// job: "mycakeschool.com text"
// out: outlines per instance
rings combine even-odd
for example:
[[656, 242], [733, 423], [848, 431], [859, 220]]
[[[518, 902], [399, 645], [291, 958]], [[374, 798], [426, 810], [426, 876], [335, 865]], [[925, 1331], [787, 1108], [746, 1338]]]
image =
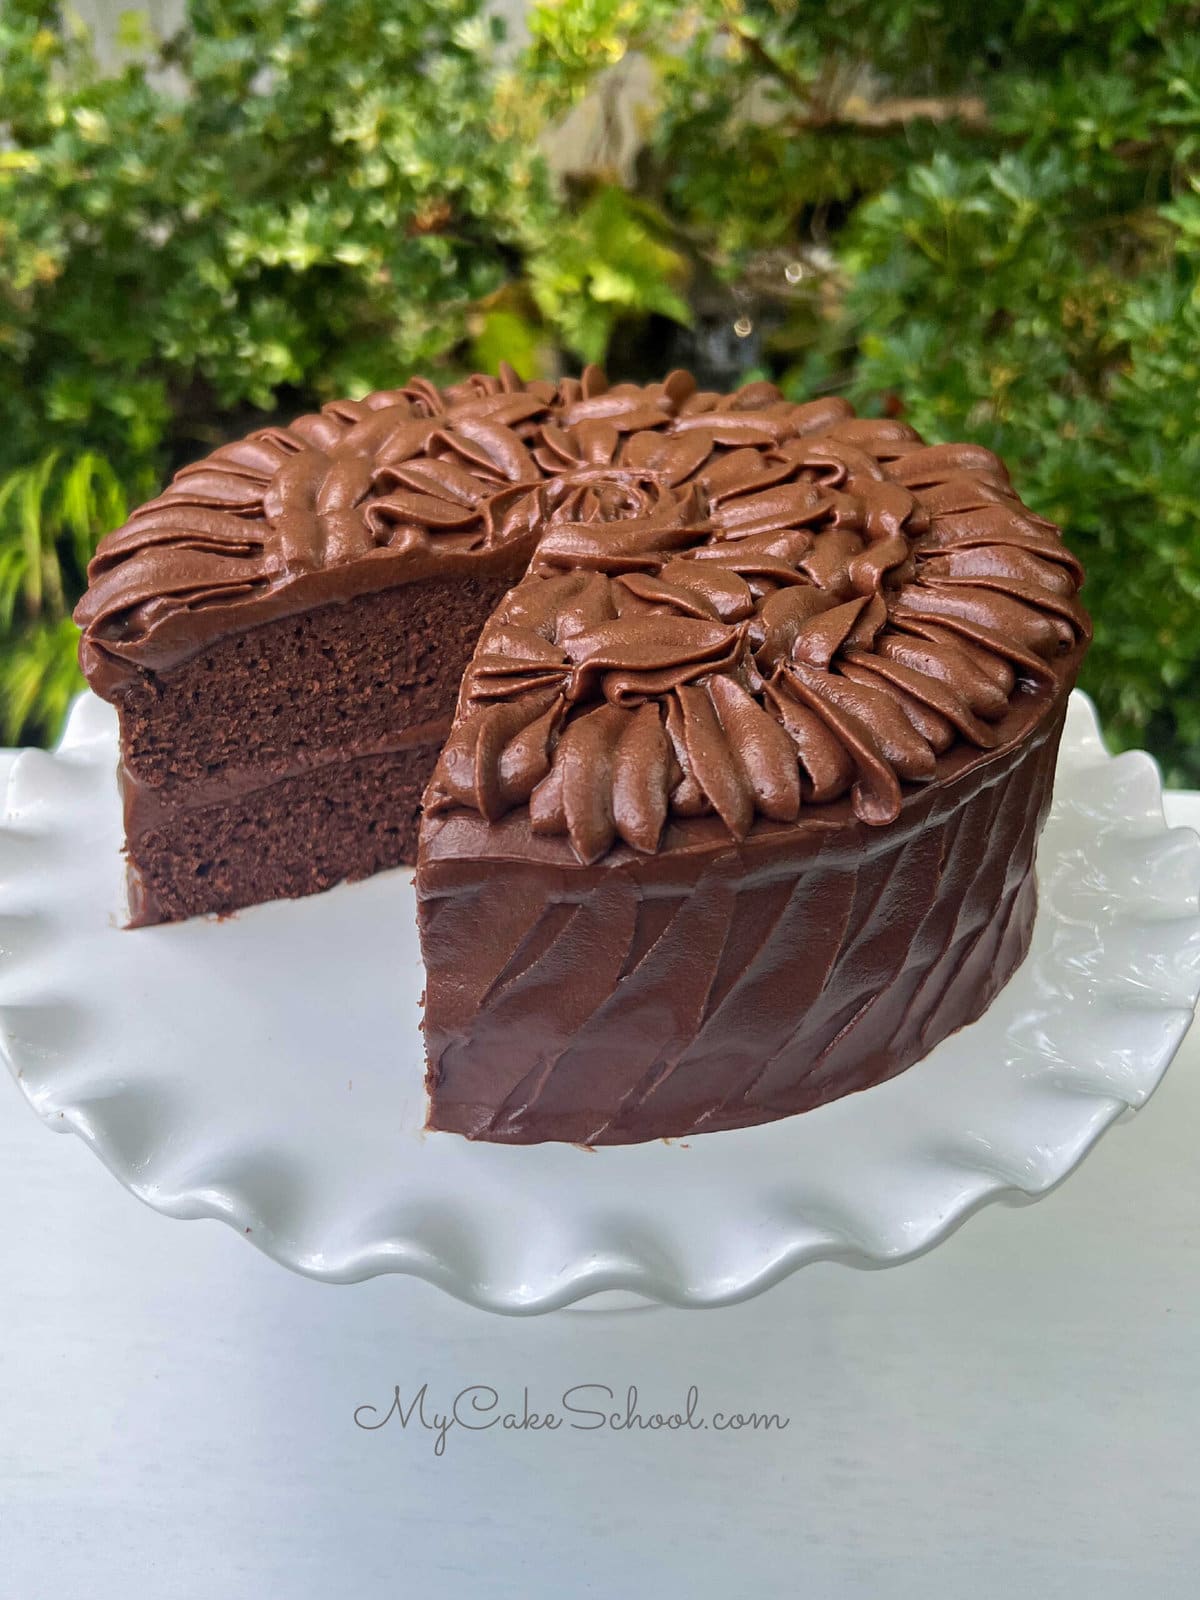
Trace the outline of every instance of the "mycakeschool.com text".
[[706, 1406], [696, 1385], [692, 1385], [673, 1403], [644, 1399], [635, 1383], [618, 1390], [604, 1383], [584, 1382], [567, 1388], [548, 1405], [533, 1400], [528, 1386], [508, 1398], [487, 1384], [470, 1384], [440, 1399], [430, 1394], [428, 1382], [405, 1391], [399, 1384], [379, 1404], [367, 1403], [357, 1405], [352, 1416], [356, 1427], [368, 1432], [388, 1432], [428, 1439], [436, 1457], [444, 1456], [450, 1438], [480, 1434], [543, 1433], [567, 1438], [583, 1434], [690, 1433], [702, 1431], [713, 1433], [776, 1432], [788, 1428], [791, 1418], [776, 1411]]

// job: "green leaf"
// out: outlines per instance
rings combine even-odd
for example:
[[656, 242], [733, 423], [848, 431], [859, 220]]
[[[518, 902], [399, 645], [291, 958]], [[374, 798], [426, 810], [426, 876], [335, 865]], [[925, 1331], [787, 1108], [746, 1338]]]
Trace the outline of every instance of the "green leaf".
[[518, 312], [494, 308], [483, 315], [479, 329], [472, 340], [470, 357], [472, 365], [485, 372], [494, 372], [505, 360], [526, 380], [536, 377], [543, 368], [542, 337], [536, 325]]
[[[868, 414], [899, 413], [933, 438], [976, 437], [1004, 453], [1028, 502], [1062, 523], [1087, 564], [1097, 638], [1085, 672], [1115, 743], [1148, 741], [1172, 773], [1200, 782], [1200, 210], [1200, 36], [1193, 7], [1170, 0], [1010, 0], [987, 11], [920, 0], [841, 0], [832, 7], [752, 0], [551, 0], [527, 9], [530, 44], [495, 65], [500, 28], [481, 0], [362, 0], [350, 7], [284, 0], [197, 0], [162, 44], [137, 13], [119, 22], [122, 68], [104, 71], [72, 11], [37, 0], [0, 0], [0, 685], [10, 664], [23, 737], [47, 737], [63, 692], [37, 693], [97, 537], [182, 463], [255, 426], [425, 370], [442, 381], [507, 358], [522, 372], [552, 374], [595, 358], [644, 376], [693, 349], [715, 382], [740, 382], [747, 358], [794, 393], [845, 392]], [[550, 176], [574, 129], [560, 118], [584, 100], [565, 177]], [[753, 342], [727, 337], [741, 315], [754, 324]]]
[[13, 638], [0, 661], [0, 727], [7, 745], [53, 738], [62, 724], [72, 699], [85, 686], [77, 664], [78, 632], [68, 619], [54, 624], [35, 625], [25, 629]]

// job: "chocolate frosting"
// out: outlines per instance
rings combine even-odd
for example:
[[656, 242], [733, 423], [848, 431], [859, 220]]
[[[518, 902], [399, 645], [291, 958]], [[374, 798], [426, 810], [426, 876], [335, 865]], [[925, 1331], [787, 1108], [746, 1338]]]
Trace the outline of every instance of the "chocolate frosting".
[[976, 445], [928, 447], [902, 422], [856, 419], [842, 401], [789, 406], [770, 385], [756, 384], [729, 398], [683, 393], [687, 379], [673, 374], [674, 417], [646, 428], [644, 391], [627, 389], [588, 404], [586, 422], [542, 427], [538, 464], [557, 468], [544, 493], [541, 530], [528, 575], [489, 619], [463, 683], [458, 716], [425, 799], [429, 816], [465, 807], [493, 822], [524, 806], [534, 834], [566, 836], [579, 862], [593, 863], [619, 843], [648, 854], [659, 850], [667, 821], [714, 814], [739, 841], [761, 820], [795, 823], [803, 807], [850, 795], [855, 815], [872, 826], [895, 822], [904, 784], [929, 782], [955, 745], [987, 751], [1016, 694], [1055, 687], [1061, 662], [1089, 632], [1076, 596], [1083, 574], [1053, 526], [1022, 507], [998, 458]]
[[440, 573], [529, 558], [528, 574], [488, 621], [463, 684], [457, 719], [425, 801], [431, 815], [464, 808], [494, 822], [525, 807], [534, 833], [565, 836], [579, 862], [594, 862], [619, 843], [646, 854], [659, 849], [668, 820], [714, 815], [739, 840], [761, 819], [783, 824], [848, 792], [860, 821], [883, 826], [899, 816], [903, 784], [928, 783], [956, 745], [988, 750], [1016, 695], [1055, 684], [1056, 665], [1089, 631], [1076, 596], [1083, 575], [1053, 526], [1021, 505], [1000, 460], [977, 444], [928, 446], [901, 421], [860, 419], [839, 399], [789, 404], [770, 383], [753, 383], [729, 396], [700, 391], [686, 372], [651, 386], [608, 385], [594, 367], [580, 379], [524, 384], [508, 369], [440, 391], [423, 379], [255, 434], [189, 468], [99, 547], [76, 618], [84, 629], [82, 660], [94, 687], [111, 695], [132, 672], [165, 668], [216, 638], [279, 614]]
[[941, 759], [938, 783], [907, 786], [901, 817], [888, 829], [856, 820], [846, 799], [807, 808], [793, 825], [762, 822], [734, 848], [716, 816], [667, 827], [669, 847], [650, 857], [620, 844], [595, 866], [579, 865], [564, 838], [531, 837], [522, 811], [491, 824], [467, 809], [424, 820], [417, 877], [418, 911], [427, 979], [425, 1023], [431, 1127], [491, 1141], [614, 1144], [745, 1126], [800, 1112], [891, 1077], [983, 1012], [1029, 948], [1036, 902], [1034, 851], [1051, 788], [1068, 693], [1081, 650], [1064, 659], [1054, 691], [1020, 697], [996, 727], [996, 747], [983, 753], [964, 742]]

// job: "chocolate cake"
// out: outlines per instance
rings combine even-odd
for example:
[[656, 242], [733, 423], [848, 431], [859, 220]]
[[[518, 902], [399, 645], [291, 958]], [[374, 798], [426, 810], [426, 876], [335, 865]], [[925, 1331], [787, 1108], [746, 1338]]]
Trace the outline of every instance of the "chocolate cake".
[[461, 675], [486, 615], [526, 568], [537, 534], [528, 451], [515, 434], [546, 414], [559, 389], [550, 383], [525, 389], [512, 378], [478, 379], [444, 394], [422, 380], [254, 434], [181, 471], [169, 487], [99, 545], [75, 619], [82, 625], [81, 664], [92, 688], [118, 708], [132, 921], [139, 925], [227, 911], [268, 899], [307, 894], [414, 859], [421, 795], [450, 724]]
[[1035, 911], [1034, 858], [1069, 693], [1090, 631], [1076, 595], [1083, 575], [1053, 525], [1022, 507], [998, 458], [976, 445], [928, 446], [902, 421], [858, 419], [840, 399], [790, 405], [767, 383], [718, 396], [676, 372], [659, 385], [612, 387], [592, 368], [580, 379], [522, 384], [510, 370], [440, 391], [423, 380], [260, 432], [188, 469], [99, 548], [79, 611], [84, 672], [119, 711], [133, 921], [162, 921], [311, 891], [414, 858], [424, 956], [430, 1126], [494, 1141], [616, 1143], [740, 1126], [802, 1111], [895, 1074], [982, 1012], [1025, 955]]

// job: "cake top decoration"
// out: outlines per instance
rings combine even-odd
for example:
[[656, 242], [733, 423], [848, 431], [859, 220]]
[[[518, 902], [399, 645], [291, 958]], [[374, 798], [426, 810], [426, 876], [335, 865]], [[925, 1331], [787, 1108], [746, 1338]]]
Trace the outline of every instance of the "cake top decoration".
[[838, 398], [793, 405], [767, 382], [720, 396], [678, 371], [657, 385], [608, 384], [595, 367], [578, 379], [524, 383], [507, 367], [441, 391], [423, 379], [254, 434], [192, 466], [99, 547], [78, 614], [87, 647], [152, 668], [157, 633], [170, 638], [183, 617], [197, 642], [229, 628], [228, 616], [303, 581], [305, 593], [385, 559], [391, 582], [510, 549], [528, 552], [529, 571], [485, 625], [429, 795], [432, 810], [470, 809], [491, 820], [526, 806], [534, 832], [565, 835], [580, 861], [596, 861], [618, 842], [645, 853], [658, 849], [667, 821], [714, 813], [737, 839], [760, 817], [783, 823], [848, 792], [859, 819], [880, 826], [899, 815], [903, 783], [933, 779], [941, 756], [961, 741], [986, 751], [1015, 693], [1054, 682], [1054, 663], [1089, 632], [1077, 595], [1083, 574], [1054, 526], [1022, 506], [998, 457], [976, 444], [928, 445], [903, 421], [860, 419]]

